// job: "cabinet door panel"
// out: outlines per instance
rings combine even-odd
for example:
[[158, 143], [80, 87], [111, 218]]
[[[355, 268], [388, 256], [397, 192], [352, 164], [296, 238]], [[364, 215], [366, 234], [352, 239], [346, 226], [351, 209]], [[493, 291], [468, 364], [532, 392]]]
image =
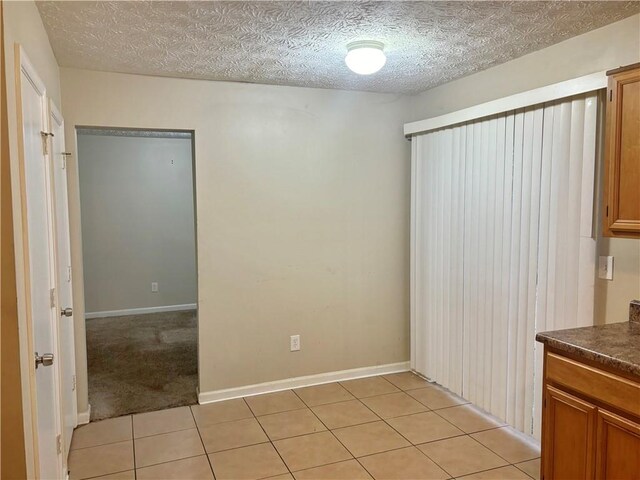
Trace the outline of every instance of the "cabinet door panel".
[[634, 81], [620, 85], [620, 93], [622, 97], [620, 117], [619, 188], [618, 197], [619, 201], [618, 208], [618, 219], [636, 221], [640, 219], [640, 180], [640, 74]]
[[581, 480], [594, 478], [596, 414], [597, 408], [593, 405], [550, 386], [546, 386], [545, 391], [544, 422], [544, 432], [542, 458], [544, 478], [548, 480], [552, 479]]
[[638, 480], [640, 476], [640, 424], [636, 423], [604, 410], [600, 409], [597, 415], [597, 466], [598, 478], [622, 480]]
[[640, 190], [638, 186], [640, 178], [640, 65], [610, 75], [609, 80], [606, 120], [605, 173], [606, 178], [605, 187], [604, 235], [636, 238], [640, 238]]

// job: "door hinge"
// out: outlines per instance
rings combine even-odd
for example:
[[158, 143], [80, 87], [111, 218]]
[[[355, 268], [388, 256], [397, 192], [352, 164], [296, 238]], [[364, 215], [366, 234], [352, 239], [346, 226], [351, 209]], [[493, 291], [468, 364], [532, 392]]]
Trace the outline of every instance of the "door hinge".
[[610, 90], [609, 91], [609, 101], [612, 101], [612, 97], [613, 91], [612, 89]]
[[62, 452], [62, 440], [61, 435], [57, 435], [56, 438], [56, 449], [58, 454], [61, 454]]
[[608, 217], [609, 210], [609, 206], [607, 204], [606, 208], [606, 212], [605, 216]]
[[72, 281], [72, 267], [69, 265], [67, 268], [67, 281], [70, 282]]
[[75, 391], [76, 389], [77, 384], [76, 375], [73, 375], [72, 378], [72, 391]]
[[53, 133], [41, 131], [40, 134], [41, 134], [43, 150], [43, 155], [48, 155], [49, 151], [49, 147], [48, 149], [49, 144], [48, 139], [49, 137], [53, 137], [54, 135]]
[[72, 155], [71, 154], [70, 152], [61, 152], [62, 158], [63, 156], [62, 167], [64, 169], [66, 169], [67, 163], [67, 158]]
[[51, 308], [54, 308], [55, 306], [55, 288], [51, 288], [53, 289], [50, 289], [50, 304]]

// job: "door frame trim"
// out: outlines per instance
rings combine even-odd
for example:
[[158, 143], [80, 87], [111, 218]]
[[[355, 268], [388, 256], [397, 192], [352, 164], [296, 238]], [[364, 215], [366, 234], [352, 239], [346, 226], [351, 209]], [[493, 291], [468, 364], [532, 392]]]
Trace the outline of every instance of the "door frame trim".
[[[69, 266], [62, 265], [59, 256], [58, 228], [62, 226], [58, 217], [58, 197], [60, 193], [57, 189], [56, 174], [59, 158], [54, 157], [61, 154], [54, 151], [54, 140], [50, 141], [49, 163], [51, 170], [51, 184], [54, 232], [53, 240], [54, 246], [55, 274], [56, 285], [55, 308], [58, 313], [63, 308], [70, 305], [62, 305], [60, 298], [61, 285], [59, 277], [61, 269], [71, 268], [71, 248], [70, 243], [71, 237], [68, 207], [68, 179], [66, 179], [66, 166], [62, 166], [65, 179], [64, 192], [66, 199], [66, 225], [68, 233], [67, 237], [69, 242], [68, 246]], [[59, 416], [63, 448], [62, 456], [63, 474], [68, 468], [68, 461], [66, 447], [67, 442], [65, 422], [64, 399], [63, 364], [58, 361], [57, 368], [60, 392], [59, 399]], [[47, 119], [49, 132], [54, 132], [55, 127], [60, 129], [63, 142], [65, 138], [65, 126], [64, 117], [52, 98], [47, 98], [48, 102]], [[72, 348], [70, 354], [72, 358], [72, 369], [71, 376], [76, 377], [75, 334], [75, 318], [72, 317], [71, 331], [73, 335]], [[72, 394], [73, 416], [73, 428], [78, 427], [77, 388]], [[62, 359], [60, 316], [56, 313], [58, 322], [56, 325], [57, 337], [58, 360]], [[71, 305], [73, 305], [73, 277], [70, 276]]]
[[36, 478], [40, 478], [38, 438], [35, 398], [35, 368], [33, 362], [28, 360], [34, 358], [32, 320], [29, 305], [30, 301], [29, 248], [26, 221], [27, 216], [26, 205], [26, 175], [24, 166], [25, 158], [25, 146], [22, 131], [24, 123], [22, 104], [22, 73], [24, 72], [37, 90], [46, 98], [46, 88], [35, 72], [33, 66], [19, 43], [14, 45], [15, 66], [16, 112], [17, 120], [18, 183], [19, 209], [19, 215], [14, 216], [14, 221], [19, 224], [14, 229], [14, 240], [20, 251], [16, 251], [16, 265], [18, 308], [18, 316], [20, 339], [23, 412], [25, 429], [25, 444], [26, 452], [30, 451], [33, 455], [27, 455], [27, 463], [30, 459], [33, 463], [31, 470]]

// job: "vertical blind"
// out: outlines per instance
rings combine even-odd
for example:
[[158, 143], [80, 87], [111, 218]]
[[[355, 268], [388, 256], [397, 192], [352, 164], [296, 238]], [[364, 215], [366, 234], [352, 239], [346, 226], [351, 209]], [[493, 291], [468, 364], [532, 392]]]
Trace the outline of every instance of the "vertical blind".
[[595, 167], [599, 96], [594, 92], [471, 121], [415, 136], [412, 143], [412, 189], [411, 286], [412, 368], [524, 432], [540, 437], [542, 349], [533, 339], [538, 331], [592, 324], [596, 257], [593, 229]]

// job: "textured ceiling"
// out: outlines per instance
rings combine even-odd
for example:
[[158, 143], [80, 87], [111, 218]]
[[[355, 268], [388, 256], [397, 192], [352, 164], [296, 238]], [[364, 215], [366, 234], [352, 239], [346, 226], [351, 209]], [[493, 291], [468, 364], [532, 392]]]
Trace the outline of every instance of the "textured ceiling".
[[[415, 93], [512, 59], [624, 18], [640, 11], [640, 2], [524, 1], [485, 2], [475, 1], [372, 2], [368, 1], [223, 1], [207, 2], [193, 1], [151, 2], [144, 1], [68, 2], [44, 1], [38, 7], [60, 66], [108, 71], [190, 78], [387, 92]], [[363, 77], [350, 72], [344, 63], [347, 42], [373, 38], [385, 43], [388, 60], [384, 68], [373, 76]]]

